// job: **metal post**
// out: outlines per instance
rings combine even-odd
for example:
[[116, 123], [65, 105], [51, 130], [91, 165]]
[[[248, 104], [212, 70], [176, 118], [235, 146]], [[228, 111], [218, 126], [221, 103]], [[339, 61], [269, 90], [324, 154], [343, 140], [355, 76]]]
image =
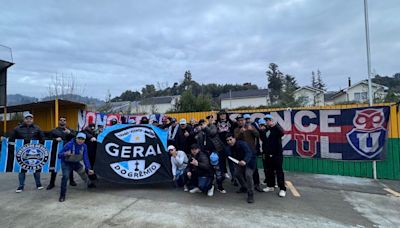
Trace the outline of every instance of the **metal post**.
[[[372, 88], [371, 75], [371, 68], [370, 51], [370, 47], [369, 30], [368, 11], [368, 0], [364, 0], [364, 7], [365, 25], [366, 45], [367, 53], [367, 57], [368, 77], [368, 86], [369, 102], [369, 106], [372, 106], [373, 104]], [[377, 171], [376, 166], [376, 162], [374, 159], [373, 164], [373, 178], [376, 179], [377, 179]]]
[[55, 127], [58, 127], [59, 111], [59, 101], [57, 97], [55, 100], [55, 113], [54, 111], [55, 117], [55, 121], [54, 119], [55, 123]]

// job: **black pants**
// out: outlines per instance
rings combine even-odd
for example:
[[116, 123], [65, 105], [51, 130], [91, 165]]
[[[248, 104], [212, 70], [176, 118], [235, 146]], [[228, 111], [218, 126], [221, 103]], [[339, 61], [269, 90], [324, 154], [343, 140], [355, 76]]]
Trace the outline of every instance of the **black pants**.
[[264, 169], [266, 170], [266, 176], [267, 186], [270, 187], [274, 187], [275, 185], [275, 177], [277, 180], [279, 189], [287, 191], [286, 190], [284, 177], [283, 166], [283, 156], [281, 155], [276, 156], [276, 155], [270, 156], [272, 155], [265, 155]]
[[[51, 175], [50, 183], [48, 184], [53, 185], [55, 185], [56, 175], [57, 177], [57, 172], [53, 171], [50, 171]], [[74, 182], [73, 171], [71, 171], [69, 175], [69, 178], [70, 182]]]
[[259, 186], [260, 184], [260, 179], [259, 175], [258, 168], [256, 167], [253, 173], [253, 181], [255, 186]]

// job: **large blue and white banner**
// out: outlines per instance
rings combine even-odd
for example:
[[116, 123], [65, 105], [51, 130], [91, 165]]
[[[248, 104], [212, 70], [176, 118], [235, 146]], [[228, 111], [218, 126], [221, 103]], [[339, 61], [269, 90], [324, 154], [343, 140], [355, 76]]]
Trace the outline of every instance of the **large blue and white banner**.
[[0, 165], [0, 172], [20, 172], [21, 170], [25, 170], [29, 172], [40, 172], [47, 173], [52, 170], [59, 171], [60, 169], [61, 163], [57, 156], [57, 152], [63, 148], [63, 142], [61, 142], [50, 140], [46, 140], [44, 144], [40, 144], [38, 140], [31, 140], [30, 143], [24, 143], [24, 140], [20, 139], [15, 140], [15, 143], [9, 143], [8, 139], [4, 138], [2, 142], [1, 148]]

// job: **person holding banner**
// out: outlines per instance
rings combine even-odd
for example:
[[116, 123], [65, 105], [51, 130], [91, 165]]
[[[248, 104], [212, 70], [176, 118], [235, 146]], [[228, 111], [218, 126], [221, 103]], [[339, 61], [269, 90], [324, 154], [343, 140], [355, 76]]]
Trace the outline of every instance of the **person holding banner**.
[[[38, 126], [34, 124], [34, 122], [33, 115], [29, 113], [25, 113], [23, 123], [22, 123], [14, 129], [13, 133], [10, 138], [9, 141], [11, 145], [16, 139], [23, 139], [25, 144], [26, 143], [30, 143], [31, 140], [38, 140], [41, 142], [45, 141], [44, 140], [44, 134]], [[18, 176], [19, 180], [19, 186], [16, 191], [16, 193], [20, 193], [24, 190], [25, 180], [27, 170], [21, 169], [21, 170]], [[35, 180], [36, 186], [38, 190], [42, 190], [44, 188], [43, 187], [40, 180], [40, 171], [35, 171], [33, 175]]]
[[226, 135], [226, 141], [229, 146], [228, 154], [230, 155], [228, 158], [238, 165], [235, 169], [235, 175], [241, 186], [237, 193], [246, 193], [246, 191], [248, 195], [247, 200], [248, 203], [254, 203], [254, 187], [253, 174], [256, 167], [256, 159], [255, 155], [246, 141], [238, 140], [230, 133]]
[[[95, 174], [91, 167], [88, 157], [88, 153], [86, 143], [85, 145], [86, 134], [81, 132], [77, 134], [76, 139], [73, 139], [65, 145], [63, 149], [59, 152], [58, 156], [61, 160], [62, 173], [63, 175], [61, 185], [61, 189], [59, 201], [64, 203], [67, 189], [67, 184], [69, 177], [70, 171], [76, 171], [80, 176], [83, 181], [87, 184], [89, 188], [93, 186], [89, 180], [85, 170], [86, 169], [89, 175]], [[80, 162], [83, 160], [85, 166], [84, 168]]]
[[260, 123], [260, 135], [262, 142], [263, 151], [265, 158], [264, 164], [264, 168], [266, 168], [266, 175], [267, 187], [262, 190], [265, 192], [273, 192], [275, 184], [275, 177], [277, 180], [278, 186], [280, 190], [278, 195], [281, 197], [286, 197], [286, 190], [284, 177], [283, 166], [283, 157], [282, 138], [284, 134], [282, 127], [275, 121], [274, 122], [273, 117], [270, 113], [265, 116], [265, 124], [262, 120]]
[[[59, 142], [63, 141], [64, 145], [69, 141], [75, 137], [76, 133], [75, 131], [67, 127], [67, 121], [66, 117], [62, 116], [59, 119], [59, 126], [51, 131], [50, 134], [51, 139], [55, 140]], [[50, 174], [51, 172], [51, 177], [50, 182], [46, 189], [50, 190], [55, 187], [55, 182], [57, 174], [57, 172], [51, 169]], [[70, 184], [71, 186], [75, 186], [77, 185], [73, 177], [73, 173], [71, 170], [69, 178]]]

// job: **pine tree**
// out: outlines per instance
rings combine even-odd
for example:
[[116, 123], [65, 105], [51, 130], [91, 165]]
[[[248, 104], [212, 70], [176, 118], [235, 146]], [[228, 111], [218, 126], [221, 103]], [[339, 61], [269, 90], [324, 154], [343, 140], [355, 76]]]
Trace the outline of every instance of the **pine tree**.
[[311, 87], [316, 88], [317, 88], [317, 82], [316, 78], [315, 73], [314, 71], [311, 72], [312, 76], [312, 80]]
[[279, 71], [278, 67], [279, 66], [274, 63], [270, 63], [269, 68], [266, 72], [268, 83], [269, 94], [271, 103], [273, 104], [279, 101], [281, 97], [283, 82], [283, 74]]
[[299, 88], [299, 87], [294, 77], [290, 75], [286, 74], [284, 80], [282, 97], [281, 102], [284, 105], [290, 105], [294, 103], [295, 101], [293, 94], [293, 92]]
[[321, 73], [319, 69], [317, 70], [317, 74], [316, 87], [314, 87], [320, 89], [324, 91], [326, 90], [326, 86], [324, 82], [322, 80]]

